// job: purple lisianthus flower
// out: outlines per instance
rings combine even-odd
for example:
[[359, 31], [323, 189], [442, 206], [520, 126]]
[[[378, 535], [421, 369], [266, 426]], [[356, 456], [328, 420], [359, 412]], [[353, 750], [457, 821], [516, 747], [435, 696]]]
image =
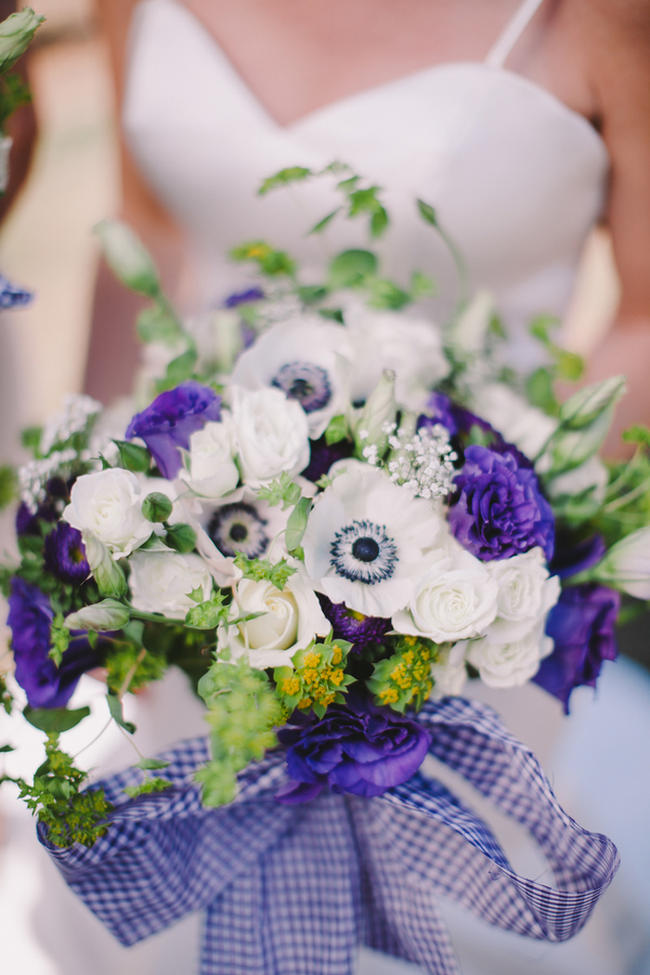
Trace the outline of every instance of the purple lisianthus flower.
[[456, 500], [449, 509], [448, 518], [452, 532], [462, 545], [480, 559], [485, 561], [508, 558], [537, 546], [542, 548], [548, 561], [552, 558], [554, 546], [554, 518], [550, 506], [542, 494], [536, 474], [531, 467], [523, 466], [514, 452], [471, 445], [466, 449], [464, 466], [455, 479], [457, 491]]
[[70, 645], [64, 653], [59, 668], [49, 656], [51, 625], [54, 615], [49, 599], [39, 588], [18, 577], [13, 577], [8, 601], [10, 610], [7, 622], [12, 632], [12, 646], [15, 664], [15, 677], [19, 685], [25, 690], [29, 705], [35, 708], [53, 708], [65, 706], [72, 694], [81, 675], [100, 663], [99, 653], [91, 648], [84, 632], [73, 631]]
[[325, 595], [319, 593], [318, 597], [324, 614], [333, 627], [334, 636], [350, 642], [354, 645], [352, 650], [360, 650], [372, 643], [381, 642], [391, 625], [391, 620], [379, 617], [365, 616], [346, 607], [344, 603], [334, 603]]
[[50, 571], [65, 582], [78, 585], [88, 577], [90, 570], [86, 555], [81, 533], [66, 522], [60, 520], [54, 530], [47, 535], [44, 545], [45, 564]]
[[335, 793], [347, 793], [367, 797], [377, 796], [409, 779], [422, 764], [430, 743], [430, 734], [416, 722], [386, 708], [378, 708], [360, 692], [349, 691], [345, 705], [331, 705], [322, 720], [300, 727], [286, 727], [277, 734], [282, 744], [287, 745], [287, 769], [291, 782], [276, 795], [276, 799], [285, 804], [298, 804], [316, 798], [327, 786]]
[[598, 563], [606, 553], [606, 545], [604, 537], [600, 534], [596, 534], [578, 543], [563, 533], [557, 533], [556, 538], [555, 551], [550, 571], [561, 579], [565, 579], [582, 572]]
[[52, 522], [57, 521], [65, 505], [69, 500], [69, 485], [62, 477], [54, 477], [48, 480], [45, 489], [45, 498], [33, 512], [25, 502], [21, 502], [16, 513], [15, 524], [16, 534], [20, 537], [24, 535], [40, 535], [40, 525], [41, 521]]
[[32, 299], [32, 293], [19, 286], [12, 284], [4, 275], [0, 274], [0, 309], [8, 309], [28, 304]]
[[328, 473], [331, 466], [337, 461], [351, 456], [354, 449], [353, 444], [345, 439], [336, 443], [328, 445], [324, 436], [311, 442], [310, 463], [301, 473], [303, 477], [315, 483], [324, 475]]
[[546, 625], [546, 634], [554, 639], [554, 649], [551, 655], [544, 659], [533, 681], [564, 702], [565, 713], [569, 713], [569, 697], [575, 687], [583, 685], [595, 687], [603, 660], [614, 660], [618, 654], [614, 628], [620, 605], [620, 594], [600, 584], [582, 584], [563, 589], [559, 601], [551, 610]]
[[126, 439], [140, 437], [146, 444], [164, 477], [170, 479], [176, 476], [182, 465], [180, 448], [188, 449], [191, 435], [202, 428], [207, 421], [219, 421], [221, 399], [212, 389], [194, 381], [189, 381], [162, 393], [144, 410], [133, 417], [126, 431]]
[[227, 296], [223, 302], [223, 307], [230, 309], [235, 308], [242, 304], [248, 303], [261, 300], [265, 297], [264, 291], [258, 286], [254, 286], [239, 292], [233, 293]]

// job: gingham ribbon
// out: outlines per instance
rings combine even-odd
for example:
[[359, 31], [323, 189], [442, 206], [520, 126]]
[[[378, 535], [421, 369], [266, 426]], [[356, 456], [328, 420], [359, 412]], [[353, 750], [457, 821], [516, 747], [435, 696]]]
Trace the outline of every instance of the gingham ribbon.
[[162, 756], [171, 763], [163, 773], [175, 785], [168, 791], [128, 801], [122, 789], [141, 780], [142, 773], [133, 768], [101, 783], [115, 808], [108, 834], [90, 848], [77, 845], [64, 849], [51, 846], [41, 825], [38, 833], [69, 885], [123, 944], [130, 945], [164, 928], [191, 911], [205, 910], [200, 975], [349, 975], [359, 942], [418, 964], [434, 975], [453, 975], [459, 970], [436, 903], [440, 894], [451, 897], [491, 924], [534, 938], [560, 942], [574, 935], [585, 923], [619, 865], [617, 850], [607, 837], [584, 830], [561, 809], [534, 755], [506, 731], [496, 713], [480, 703], [449, 697], [438, 703], [427, 703], [417, 718], [432, 732], [431, 754], [461, 775], [498, 808], [526, 827], [552, 867], [556, 888], [517, 875], [487, 825], [438, 782], [419, 775], [373, 800], [329, 794], [301, 807], [280, 805], [272, 798], [285, 777], [282, 753], [274, 753], [241, 773], [239, 795], [233, 804], [216, 810], [203, 809], [192, 772], [209, 758], [207, 739], [187, 740]]

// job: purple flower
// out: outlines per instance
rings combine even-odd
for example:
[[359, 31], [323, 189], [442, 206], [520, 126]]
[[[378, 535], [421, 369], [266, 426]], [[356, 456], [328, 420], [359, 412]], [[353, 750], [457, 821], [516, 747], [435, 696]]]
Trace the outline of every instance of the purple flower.
[[302, 476], [315, 483], [322, 476], [328, 473], [331, 466], [337, 461], [351, 456], [353, 452], [353, 445], [349, 440], [344, 440], [328, 445], [324, 436], [311, 442], [310, 463], [302, 472]]
[[32, 300], [33, 294], [19, 286], [13, 285], [4, 275], [0, 274], [0, 309], [8, 309], [28, 304]]
[[554, 518], [550, 506], [541, 493], [537, 477], [531, 467], [522, 466], [519, 457], [509, 450], [502, 451], [475, 445], [466, 448], [464, 466], [454, 480], [459, 495], [447, 514], [453, 534], [465, 548], [484, 561], [508, 558], [537, 546], [542, 548], [548, 560], [552, 559], [554, 544]]
[[620, 605], [620, 595], [607, 587], [597, 584], [583, 584], [563, 589], [559, 601], [552, 609], [547, 620], [546, 633], [554, 639], [554, 652], [543, 661], [533, 680], [563, 702], [567, 714], [570, 694], [575, 687], [583, 685], [595, 687], [603, 660], [613, 660], [618, 656], [614, 628]]
[[553, 561], [550, 567], [551, 573], [557, 575], [561, 579], [565, 579], [582, 572], [596, 564], [602, 559], [606, 551], [606, 545], [604, 537], [598, 533], [578, 543], [569, 536], [563, 533], [557, 533]]
[[469, 433], [472, 427], [477, 426], [486, 434], [496, 439], [502, 439], [500, 435], [489, 423], [467, 409], [454, 402], [446, 394], [436, 391], [431, 394], [427, 402], [427, 413], [419, 415], [417, 422], [417, 428], [434, 425], [440, 423], [447, 429], [451, 437]]
[[348, 609], [344, 603], [333, 603], [324, 595], [318, 596], [324, 614], [333, 627], [334, 636], [348, 641], [354, 644], [353, 650], [359, 651], [369, 644], [381, 642], [391, 624], [391, 620], [378, 617], [366, 616]]
[[90, 568], [86, 558], [85, 550], [80, 532], [64, 521], [59, 521], [54, 530], [46, 536], [44, 547], [45, 564], [51, 572], [65, 582], [77, 585], [82, 583], [90, 573]]
[[323, 719], [300, 728], [286, 727], [279, 732], [280, 743], [287, 745], [287, 769], [291, 782], [275, 796], [283, 804], [297, 804], [316, 798], [327, 786], [335, 793], [345, 792], [366, 797], [377, 796], [409, 779], [418, 769], [427, 753], [430, 742], [429, 733], [416, 722], [386, 708], [378, 708], [359, 692], [349, 691], [346, 705], [330, 705]]
[[53, 708], [65, 706], [71, 696], [82, 673], [97, 665], [100, 660], [99, 653], [91, 648], [84, 633], [73, 632], [70, 645], [64, 653], [59, 668], [49, 656], [51, 625], [54, 615], [49, 599], [41, 590], [18, 577], [13, 577], [11, 584], [8, 624], [12, 631], [12, 646], [15, 664], [15, 678], [26, 693], [29, 705], [35, 708]]
[[147, 408], [133, 417], [126, 431], [126, 439], [140, 437], [146, 444], [164, 477], [170, 479], [176, 476], [182, 465], [180, 448], [188, 449], [191, 434], [203, 428], [207, 421], [219, 421], [221, 399], [213, 390], [194, 381], [188, 381], [159, 395]]
[[223, 307], [230, 309], [237, 307], [242, 304], [262, 300], [265, 296], [263, 291], [260, 287], [254, 286], [240, 292], [236, 292], [227, 296], [223, 303]]
[[59, 477], [54, 477], [48, 480], [45, 490], [46, 494], [45, 498], [38, 506], [36, 511], [32, 512], [25, 503], [21, 502], [17, 510], [15, 521], [16, 534], [20, 537], [24, 535], [40, 535], [40, 521], [56, 522], [65, 505], [69, 500], [69, 487], [65, 480]]

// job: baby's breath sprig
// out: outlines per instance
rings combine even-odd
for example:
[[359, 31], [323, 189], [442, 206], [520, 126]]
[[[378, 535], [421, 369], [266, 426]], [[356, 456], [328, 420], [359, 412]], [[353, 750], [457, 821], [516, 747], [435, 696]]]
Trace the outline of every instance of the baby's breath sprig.
[[431, 641], [413, 636], [400, 636], [394, 640], [394, 652], [389, 656], [375, 663], [373, 673], [366, 685], [380, 705], [388, 705], [393, 709], [403, 713], [409, 708], [419, 710], [432, 691], [434, 682], [431, 675], [431, 666], [439, 655], [440, 647]]
[[353, 676], [345, 673], [346, 660], [352, 644], [344, 640], [334, 639], [330, 636], [324, 643], [312, 642], [306, 649], [298, 651], [292, 659], [294, 667], [276, 667], [274, 674], [278, 697], [290, 712], [296, 709], [305, 710], [312, 709], [319, 718], [323, 717], [330, 704], [344, 702], [347, 686], [355, 680]]

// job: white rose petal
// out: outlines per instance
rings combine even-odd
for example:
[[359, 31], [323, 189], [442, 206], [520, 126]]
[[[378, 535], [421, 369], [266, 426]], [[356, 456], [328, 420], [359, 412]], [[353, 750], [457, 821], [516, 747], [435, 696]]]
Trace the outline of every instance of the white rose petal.
[[152, 532], [152, 524], [142, 515], [141, 506], [143, 498], [139, 479], [134, 473], [116, 468], [79, 476], [72, 487], [70, 503], [63, 512], [62, 518], [83, 533], [90, 532], [118, 558], [126, 556], [145, 542]]
[[4, 677], [12, 673], [14, 669], [14, 661], [13, 654], [10, 648], [11, 635], [11, 630], [7, 624], [9, 612], [9, 605], [6, 599], [0, 593], [0, 677]]
[[242, 579], [236, 586], [230, 616], [232, 620], [250, 615], [261, 614], [227, 627], [221, 627], [218, 632], [219, 646], [229, 648], [234, 660], [246, 655], [251, 666], [263, 669], [269, 667], [292, 666], [291, 658], [300, 649], [304, 649], [318, 636], [325, 637], [332, 627], [321, 611], [319, 602], [311, 587], [299, 571], [290, 577], [283, 591], [278, 590], [268, 580], [257, 581]]
[[[545, 556], [541, 548], [537, 547], [526, 552], [505, 560], [495, 560], [487, 563], [487, 570], [498, 587], [498, 618], [511, 624], [518, 624], [522, 633], [526, 633], [545, 616], [559, 598], [561, 586], [557, 576], [549, 577]], [[510, 626], [510, 632], [514, 632], [514, 627]]]
[[510, 630], [509, 625], [504, 623], [494, 627], [488, 636], [470, 643], [467, 654], [467, 659], [479, 672], [480, 677], [487, 686], [498, 688], [518, 686], [527, 682], [538, 670], [541, 659], [551, 653], [553, 646], [553, 640], [544, 634], [544, 624], [535, 626], [532, 630], [522, 635], [519, 626], [515, 623]]
[[466, 641], [461, 641], [451, 647], [443, 649], [435, 663], [431, 667], [431, 675], [434, 681], [434, 686], [431, 698], [436, 699], [446, 696], [455, 696], [460, 695], [467, 680], [467, 673], [465, 663], [465, 652], [468, 645]]
[[391, 621], [398, 632], [422, 636], [440, 643], [483, 635], [495, 618], [497, 611], [497, 586], [484, 564], [466, 552], [466, 557], [460, 565], [442, 568], [437, 564], [416, 584], [407, 610], [396, 613]]
[[190, 438], [187, 468], [181, 471], [180, 476], [196, 494], [206, 498], [215, 499], [222, 497], [235, 489], [239, 480], [239, 471], [233, 459], [233, 442], [231, 420], [225, 413], [221, 422], [207, 422], [202, 429], [193, 433]]
[[308, 465], [310, 453], [307, 416], [297, 402], [287, 399], [283, 393], [276, 389], [264, 389], [252, 392], [235, 386], [232, 391], [233, 406], [232, 415], [237, 449], [244, 479], [247, 485], [254, 489], [267, 483], [285, 471], [291, 476], [296, 475]]
[[519, 448], [529, 458], [533, 460], [542, 449], [557, 426], [557, 421], [533, 406], [509, 387], [499, 383], [491, 383], [478, 388], [472, 393], [472, 409], [501, 433], [506, 440]]
[[212, 576], [204, 560], [194, 553], [182, 554], [170, 551], [142, 551], [134, 554], [129, 560], [130, 574], [130, 585], [133, 606], [144, 612], [157, 612], [173, 619], [183, 619], [187, 613], [196, 603], [188, 594], [197, 589], [201, 590], [202, 599], [207, 601], [212, 590]]

